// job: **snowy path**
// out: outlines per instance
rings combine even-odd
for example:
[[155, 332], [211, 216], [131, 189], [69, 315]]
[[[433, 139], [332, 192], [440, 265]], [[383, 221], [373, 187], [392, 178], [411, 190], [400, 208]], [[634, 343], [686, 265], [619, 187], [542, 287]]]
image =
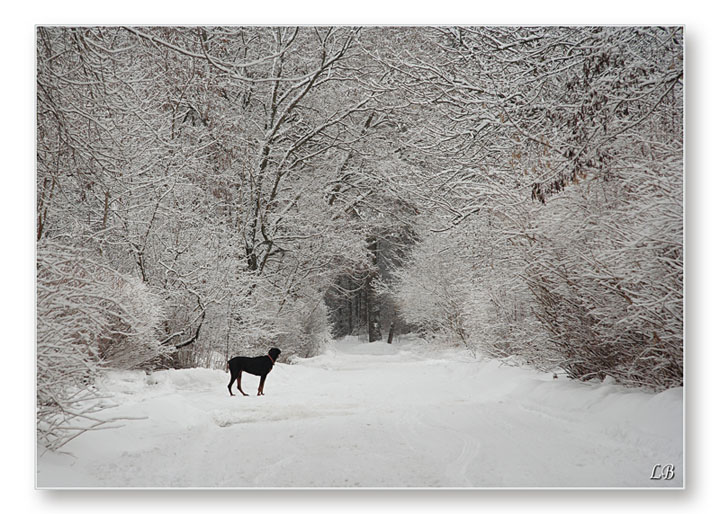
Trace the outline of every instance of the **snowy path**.
[[[148, 377], [141, 373], [113, 373], [102, 384], [119, 406], [104, 412], [109, 416], [147, 416], [144, 420], [126, 422], [122, 428], [88, 433], [62, 448], [75, 456], [46, 454], [38, 458], [38, 486], [183, 487], [671, 487], [682, 487], [682, 389], [656, 394], [627, 390], [613, 385], [581, 384], [520, 368], [502, 366], [496, 361], [476, 361], [460, 351], [430, 352], [423, 343], [408, 338], [398, 344], [337, 342], [329, 353], [291, 365], [278, 364], [266, 381], [266, 396], [230, 397], [225, 389], [229, 376], [222, 371], [202, 369], [158, 372]], [[674, 464], [676, 476], [671, 480], [649, 480], [654, 465]], [[244, 390], [255, 392], [257, 378], [245, 376]]]

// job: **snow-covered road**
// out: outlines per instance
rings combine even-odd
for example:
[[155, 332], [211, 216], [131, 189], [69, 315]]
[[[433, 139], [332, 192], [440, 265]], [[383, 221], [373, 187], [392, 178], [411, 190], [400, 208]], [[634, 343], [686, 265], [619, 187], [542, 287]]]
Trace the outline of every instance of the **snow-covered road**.
[[[504, 366], [496, 360], [478, 361], [459, 350], [435, 351], [419, 340], [406, 337], [393, 345], [339, 340], [323, 356], [277, 365], [267, 379], [264, 397], [227, 395], [228, 375], [222, 371], [201, 369], [161, 371], [148, 376], [141, 372], [112, 372], [100, 385], [118, 406], [104, 411], [104, 416], [142, 417], [146, 419], [124, 422], [121, 428], [86, 433], [63, 448], [74, 456], [46, 453], [38, 458], [38, 487], [617, 487], [681, 487], [683, 483], [683, 425], [682, 388], [656, 394], [605, 384], [583, 384], [522, 368]], [[672, 464], [675, 476], [670, 480], [650, 480], [654, 468], [658, 474]], [[255, 393], [257, 378], [244, 375], [244, 391]]]

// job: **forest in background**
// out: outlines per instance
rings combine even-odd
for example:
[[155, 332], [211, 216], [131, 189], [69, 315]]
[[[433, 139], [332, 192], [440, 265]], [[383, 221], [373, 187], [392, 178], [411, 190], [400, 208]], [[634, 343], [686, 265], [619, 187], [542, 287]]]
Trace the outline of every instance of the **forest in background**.
[[663, 389], [683, 384], [683, 32], [681, 27], [467, 27], [38, 27], [37, 32], [37, 364], [39, 429], [49, 446], [62, 444], [55, 429], [74, 416], [92, 414], [73, 407], [93, 395], [91, 383], [103, 368], [143, 369], [223, 365], [225, 357], [280, 346], [285, 355], [314, 356], [333, 338], [356, 333], [373, 341], [387, 338], [392, 323], [396, 333], [412, 331], [429, 340], [464, 345], [472, 354], [511, 359], [582, 380], [612, 378], [622, 384]]

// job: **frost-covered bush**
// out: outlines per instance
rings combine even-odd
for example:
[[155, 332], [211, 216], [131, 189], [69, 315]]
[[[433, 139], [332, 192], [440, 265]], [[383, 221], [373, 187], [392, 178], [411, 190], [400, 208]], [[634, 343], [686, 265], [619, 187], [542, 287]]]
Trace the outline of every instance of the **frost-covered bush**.
[[[681, 27], [592, 27], [470, 28], [454, 27], [439, 33], [439, 58], [417, 53], [418, 62], [407, 66], [406, 96], [427, 108], [422, 113], [428, 123], [408, 124], [407, 146], [433, 195], [423, 195], [440, 213], [433, 228], [420, 231], [421, 240], [441, 239], [425, 257], [431, 268], [412, 260], [402, 272], [398, 293], [414, 307], [404, 313], [419, 318], [430, 328], [451, 326], [454, 319], [461, 319], [464, 333], [490, 355], [519, 355], [541, 367], [562, 366], [572, 378], [588, 379], [610, 375], [622, 383], [662, 388], [682, 384], [683, 282], [682, 234], [683, 156], [683, 31]], [[435, 286], [447, 280], [460, 304], [463, 315], [451, 314], [439, 308], [450, 294]], [[401, 66], [409, 58], [402, 54], [393, 66]], [[424, 283], [425, 288], [409, 288], [413, 280]], [[431, 78], [413, 74], [424, 69]], [[452, 278], [433, 276], [445, 272]]]
[[327, 309], [322, 297], [314, 297], [300, 298], [289, 306], [278, 322], [279, 333], [276, 341], [282, 349], [285, 356], [295, 354], [305, 358], [315, 356], [322, 352], [324, 348], [332, 339]]
[[493, 357], [521, 356], [525, 361], [537, 363], [547, 361], [549, 351], [543, 348], [542, 328], [535, 319], [529, 304], [531, 296], [526, 284], [518, 277], [524, 265], [519, 250], [508, 242], [496, 217], [488, 213], [471, 219], [461, 226], [449, 231], [427, 231], [424, 238], [416, 244], [409, 258], [393, 275], [393, 285], [387, 291], [398, 305], [401, 317], [428, 337], [465, 346], [473, 353]]
[[163, 312], [160, 298], [151, 292], [145, 283], [134, 277], [121, 276], [112, 278], [109, 285], [115, 292], [114, 300], [121, 309], [108, 309], [107, 314], [109, 332], [101, 335], [98, 341], [100, 357], [104, 365], [115, 368], [132, 369], [150, 362], [166, 352], [160, 345], [157, 338], [158, 330], [163, 318]]
[[56, 449], [64, 444], [77, 433], [100, 422], [90, 415], [102, 408], [93, 388], [94, 380], [103, 367], [133, 368], [149, 362], [163, 354], [165, 350], [157, 340], [156, 334], [162, 311], [157, 297], [150, 292], [145, 285], [131, 277], [116, 273], [98, 258], [83, 250], [44, 239], [37, 247], [37, 407], [39, 441], [48, 448]]
[[570, 377], [586, 380], [611, 376], [621, 383], [664, 388], [683, 384], [683, 251], [682, 180], [680, 152], [655, 153], [641, 150], [605, 178], [567, 189], [563, 194], [549, 198], [545, 204], [517, 201], [524, 211], [523, 216], [494, 216], [492, 211], [477, 215], [449, 231], [425, 231], [407, 261], [395, 272], [392, 293], [404, 319], [434, 337], [463, 343], [473, 351], [495, 357], [515, 356], [542, 369], [563, 368]]
[[398, 313], [407, 323], [415, 327], [426, 336], [438, 337], [451, 342], [463, 344], [475, 353], [474, 340], [469, 332], [470, 313], [467, 307], [474, 292], [472, 280], [472, 263], [460, 256], [458, 252], [458, 239], [447, 233], [431, 233], [414, 247], [405, 264], [393, 273], [393, 286], [390, 291], [398, 307]]
[[524, 284], [505, 282], [498, 275], [498, 283], [492, 284], [478, 282], [474, 291], [465, 305], [468, 332], [472, 337], [472, 343], [482, 355], [499, 358], [514, 357], [516, 361], [531, 364], [541, 369], [555, 368], [558, 360], [556, 353], [547, 344], [547, 338], [543, 327], [535, 318], [527, 289]]
[[179, 353], [185, 354], [185, 365], [190, 366], [205, 366], [209, 359], [216, 359], [218, 353], [230, 357], [240, 355], [262, 354], [273, 346], [281, 348], [283, 359], [295, 353], [303, 358], [317, 355], [331, 339], [329, 318], [321, 289], [309, 285], [301, 285], [291, 294], [284, 290], [276, 288], [272, 281], [256, 276], [242, 294], [238, 293], [231, 296], [226, 304], [215, 306], [209, 310], [211, 320], [223, 313], [226, 317], [226, 326], [222, 328], [224, 337], [218, 338], [214, 342], [207, 337], [201, 337], [197, 343], [182, 349]]
[[590, 188], [577, 188], [550, 202], [538, 222], [536, 243], [530, 250], [526, 279], [536, 298], [536, 314], [549, 335], [550, 344], [563, 356], [561, 366], [573, 377], [585, 379], [609, 375], [624, 383], [657, 387], [677, 386], [683, 384], [683, 268], [682, 235], [682, 184], [681, 163], [674, 158], [656, 160], [621, 170], [611, 181], [595, 184]]

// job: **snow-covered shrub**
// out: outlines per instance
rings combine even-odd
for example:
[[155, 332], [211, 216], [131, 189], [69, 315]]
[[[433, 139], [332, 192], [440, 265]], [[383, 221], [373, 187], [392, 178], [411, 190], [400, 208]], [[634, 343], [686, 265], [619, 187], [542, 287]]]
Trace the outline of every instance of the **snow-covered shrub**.
[[321, 295], [308, 292], [308, 296], [303, 296], [292, 302], [288, 302], [280, 312], [278, 320], [278, 335], [276, 339], [278, 346], [282, 349], [284, 356], [296, 354], [304, 358], [312, 357], [321, 353], [325, 347], [332, 339], [327, 309]]
[[277, 288], [271, 280], [255, 276], [244, 289], [237, 289], [225, 304], [215, 306], [209, 309], [211, 320], [224, 313], [226, 326], [222, 327], [223, 337], [213, 340], [203, 335], [199, 341], [181, 350], [184, 360], [180, 363], [183, 367], [196, 366], [205, 366], [211, 356], [222, 354], [228, 356], [262, 354], [274, 346], [282, 350], [282, 359], [294, 354], [306, 357], [317, 355], [331, 339], [328, 313], [320, 288], [300, 285], [290, 294], [285, 290]]
[[158, 330], [163, 318], [161, 300], [138, 278], [126, 276], [111, 277], [108, 284], [114, 292], [114, 301], [119, 308], [115, 309], [111, 308], [106, 311], [108, 322], [108, 331], [98, 336], [99, 355], [104, 366], [123, 369], [134, 369], [155, 359], [166, 352], [160, 345], [157, 338]]
[[[513, 28], [449, 28], [440, 37], [438, 58], [417, 52], [418, 63], [407, 67], [406, 96], [423, 106], [424, 123], [408, 124], [407, 146], [421, 172], [423, 185], [431, 185], [433, 195], [422, 195], [440, 212], [435, 225], [446, 245], [426, 254], [427, 261], [454, 275], [452, 286], [463, 309], [462, 317], [435, 310], [425, 323], [446, 326], [453, 318], [462, 319], [465, 333], [490, 353], [520, 355], [542, 367], [562, 366], [572, 377], [586, 379], [611, 375], [620, 382], [662, 388], [682, 384], [682, 355], [683, 32], [681, 27], [547, 27]], [[419, 290], [426, 300], [410, 299], [417, 305], [439, 306], [441, 301]], [[423, 240], [436, 237], [429, 229], [419, 233]], [[409, 58], [402, 54], [388, 72]], [[433, 108], [431, 98], [447, 98]], [[431, 78], [413, 75], [422, 68]], [[414, 261], [408, 267], [422, 271]]]
[[474, 353], [475, 349], [474, 342], [468, 330], [469, 314], [467, 307], [474, 290], [472, 280], [472, 262], [462, 258], [458, 251], [458, 239], [451, 233], [431, 233], [413, 248], [405, 265], [395, 271], [393, 275], [393, 286], [390, 292], [398, 306], [399, 314], [407, 323], [417, 328], [421, 334], [441, 338], [449, 342], [463, 344]]
[[536, 361], [536, 349], [543, 341], [528, 304], [531, 295], [526, 285], [518, 276], [524, 265], [516, 243], [503, 233], [507, 226], [501, 223], [505, 218], [491, 212], [482, 212], [450, 230], [433, 230], [433, 226], [419, 232], [422, 238], [413, 248], [407, 260], [393, 273], [393, 284], [387, 290], [399, 307], [399, 313], [405, 321], [427, 336], [466, 346], [472, 353], [495, 357], [506, 357], [510, 355], [525, 355], [527, 360]]
[[681, 162], [674, 157], [646, 162], [619, 170], [612, 180], [568, 191], [561, 197], [549, 202], [538, 223], [535, 245], [530, 249], [526, 279], [536, 298], [535, 313], [548, 333], [550, 344], [563, 356], [562, 365], [570, 376], [584, 379], [611, 376], [623, 383], [663, 388], [681, 385], [683, 381], [683, 263], [682, 240], [682, 183]]
[[166, 351], [158, 342], [155, 333], [161, 318], [161, 309], [158, 299], [141, 283], [130, 277], [119, 274], [87, 251], [47, 240], [38, 243], [37, 254], [37, 408], [39, 441], [48, 448], [57, 449], [80, 431], [100, 422], [90, 415], [100, 409], [101, 405], [93, 389], [94, 380], [103, 367], [133, 368], [152, 360]]
[[534, 316], [528, 290], [526, 286], [520, 282], [515, 283], [498, 273], [495, 282], [477, 280], [474, 290], [464, 307], [466, 311], [467, 329], [472, 338], [472, 343], [482, 355], [498, 358], [517, 357], [516, 361], [531, 364], [541, 369], [555, 368], [558, 360], [556, 353], [547, 344], [547, 339], [544, 329]]

